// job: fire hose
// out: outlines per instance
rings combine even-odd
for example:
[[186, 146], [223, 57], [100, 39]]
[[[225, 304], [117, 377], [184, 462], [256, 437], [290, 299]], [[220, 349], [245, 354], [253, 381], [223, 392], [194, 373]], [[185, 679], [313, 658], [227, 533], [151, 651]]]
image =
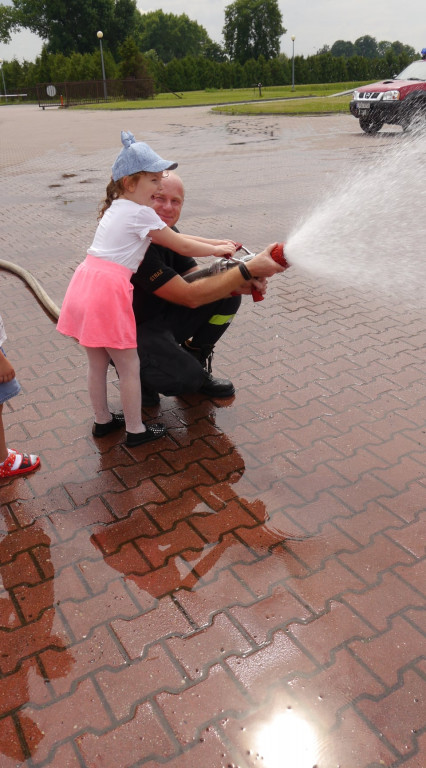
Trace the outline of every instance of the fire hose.
[[[236, 266], [240, 263], [247, 263], [251, 261], [256, 254], [250, 251], [240, 243], [236, 243], [237, 251], [244, 251], [245, 255], [239, 258], [235, 256], [231, 257], [225, 257], [218, 259], [208, 266], [200, 269], [185, 276], [185, 281], [191, 283], [196, 281], [204, 277], [208, 277], [220, 273]], [[271, 250], [271, 256], [274, 261], [286, 270], [290, 265], [284, 255], [284, 243], [279, 243]], [[260, 291], [253, 287], [252, 292], [253, 301], [257, 302], [263, 300], [264, 298]]]
[[28, 286], [37, 299], [50, 316], [56, 321], [58, 319], [60, 310], [58, 306], [54, 303], [40, 284], [29, 271], [11, 262], [0, 259], [0, 269], [3, 269], [12, 272], [20, 277]]
[[[18, 265], [11, 262], [0, 259], [0, 268], [13, 273], [20, 277], [28, 286], [41, 305], [53, 320], [57, 321], [61, 309], [55, 304], [33, 275], [29, 271]], [[247, 263], [256, 255], [241, 244], [237, 243], [237, 251], [244, 251], [245, 255], [240, 258], [234, 257], [218, 259], [207, 267], [200, 269], [185, 276], [186, 282], [191, 283], [202, 278], [213, 275], [237, 266], [239, 262]], [[275, 246], [271, 253], [273, 260], [285, 269], [290, 266], [284, 255], [284, 244], [280, 243]], [[253, 287], [252, 290], [252, 297], [255, 302], [263, 300], [263, 295]]]

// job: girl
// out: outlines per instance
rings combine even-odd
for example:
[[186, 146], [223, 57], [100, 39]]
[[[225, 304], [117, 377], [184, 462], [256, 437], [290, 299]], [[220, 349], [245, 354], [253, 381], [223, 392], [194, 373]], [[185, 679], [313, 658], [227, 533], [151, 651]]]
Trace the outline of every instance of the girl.
[[[141, 419], [141, 406], [140, 364], [137, 351], [135, 318], [133, 312], [131, 274], [137, 270], [151, 241], [176, 251], [182, 255], [195, 257], [232, 255], [235, 251], [235, 244], [227, 241], [197, 239], [172, 231], [159, 217], [152, 208], [154, 197], [161, 189], [161, 180], [164, 173], [177, 167], [177, 163], [164, 160], [145, 143], [136, 141], [131, 132], [121, 132], [123, 148], [112, 167], [112, 178], [107, 188], [107, 196], [101, 209], [99, 224], [85, 260], [76, 270], [65, 295], [57, 326], [61, 333], [76, 338], [85, 349], [88, 357], [88, 389], [95, 416], [92, 432], [95, 437], [101, 437], [126, 425], [126, 445], [135, 446], [164, 436], [166, 429], [162, 424], [144, 425]], [[114, 363], [120, 380], [120, 388], [124, 417], [110, 413], [107, 402], [107, 370], [111, 359]]]

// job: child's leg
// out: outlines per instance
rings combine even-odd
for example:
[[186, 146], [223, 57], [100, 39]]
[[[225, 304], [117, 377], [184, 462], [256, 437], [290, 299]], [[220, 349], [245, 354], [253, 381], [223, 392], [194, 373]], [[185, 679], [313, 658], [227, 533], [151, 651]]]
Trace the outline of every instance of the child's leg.
[[141, 398], [140, 369], [140, 363], [138, 354], [136, 349], [125, 349], [121, 350], [113, 349], [107, 349], [108, 356], [110, 356], [114, 363], [120, 380], [120, 392], [127, 432], [138, 433], [144, 432], [146, 428], [142, 421], [141, 412], [142, 405]]
[[2, 414], [3, 408], [3, 404], [0, 404], [0, 463], [3, 463], [8, 456], [8, 452], [5, 439], [5, 435]]
[[22, 474], [25, 474], [34, 470], [41, 464], [38, 455], [21, 453], [7, 448], [5, 440], [5, 435], [2, 414], [4, 404], [0, 404], [0, 479], [9, 478]]
[[88, 388], [90, 400], [95, 414], [95, 422], [101, 424], [105, 424], [111, 421], [111, 414], [108, 406], [107, 397], [107, 372], [110, 359], [110, 356], [104, 348], [85, 347], [88, 358]]

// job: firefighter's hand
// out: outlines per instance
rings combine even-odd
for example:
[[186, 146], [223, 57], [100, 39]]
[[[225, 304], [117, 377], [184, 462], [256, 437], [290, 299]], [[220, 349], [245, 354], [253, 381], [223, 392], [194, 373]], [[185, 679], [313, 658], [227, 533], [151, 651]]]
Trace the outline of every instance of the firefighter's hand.
[[262, 296], [264, 296], [266, 292], [267, 288], [267, 278], [254, 278], [248, 282], [238, 290], [238, 293], [242, 295], [251, 295], [252, 291], [252, 288], [254, 288], [261, 293]]
[[284, 271], [284, 268], [275, 262], [270, 255], [277, 243], [273, 243], [266, 248], [265, 250], [258, 254], [252, 259], [246, 263], [246, 265], [253, 276], [260, 277], [270, 277], [273, 275]]

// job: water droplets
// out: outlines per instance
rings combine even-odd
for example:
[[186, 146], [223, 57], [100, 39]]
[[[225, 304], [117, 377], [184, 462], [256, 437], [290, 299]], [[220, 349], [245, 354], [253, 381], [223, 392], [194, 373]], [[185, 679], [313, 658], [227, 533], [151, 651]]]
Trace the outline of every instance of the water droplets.
[[426, 150], [426, 132], [409, 137], [401, 135], [400, 140], [390, 145], [382, 145], [379, 152], [372, 157], [371, 153], [360, 159], [360, 166], [352, 176], [346, 175], [305, 220], [301, 222], [287, 240], [285, 253], [291, 263], [318, 276], [339, 281], [352, 287], [367, 288], [383, 292], [417, 306], [426, 306], [426, 259], [424, 255], [426, 232], [424, 178]]

